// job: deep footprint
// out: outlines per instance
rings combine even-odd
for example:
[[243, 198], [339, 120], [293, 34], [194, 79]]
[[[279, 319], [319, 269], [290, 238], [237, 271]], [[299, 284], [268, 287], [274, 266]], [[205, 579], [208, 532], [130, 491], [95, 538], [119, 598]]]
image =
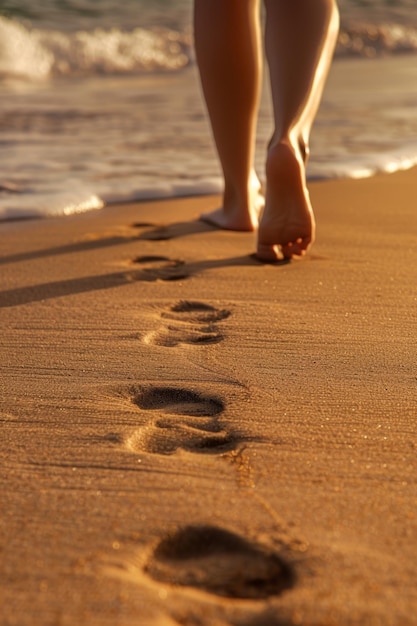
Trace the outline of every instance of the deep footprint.
[[295, 579], [291, 568], [273, 551], [261, 545], [253, 543], [238, 535], [220, 528], [208, 526], [188, 526], [161, 540], [153, 552], [145, 567], [145, 573], [158, 582], [204, 590], [222, 597], [246, 599], [263, 599], [280, 594], [294, 585]]
[[174, 415], [193, 416], [197, 417], [202, 416], [215, 416], [220, 414], [225, 408], [223, 401], [216, 397], [208, 396], [189, 390], [181, 388], [165, 387], [155, 387], [134, 389], [132, 399], [135, 404], [140, 408], [146, 410], [157, 410]]
[[142, 272], [137, 276], [132, 276], [133, 280], [148, 281], [152, 282], [158, 280], [168, 281], [181, 280], [188, 278], [190, 275], [184, 268], [185, 264], [184, 261], [177, 259], [169, 259], [168, 257], [147, 255], [138, 257], [132, 260], [132, 264], [138, 264], [144, 266]]
[[225, 407], [224, 402], [217, 397], [204, 395], [187, 389], [167, 387], [154, 387], [150, 388], [137, 388], [133, 390], [132, 400], [140, 409], [157, 412], [156, 418], [143, 427], [134, 432], [125, 443], [130, 450], [169, 455], [180, 449], [201, 454], [218, 454], [234, 449], [239, 440], [232, 434], [224, 430], [218, 421], [218, 417], [223, 411]]

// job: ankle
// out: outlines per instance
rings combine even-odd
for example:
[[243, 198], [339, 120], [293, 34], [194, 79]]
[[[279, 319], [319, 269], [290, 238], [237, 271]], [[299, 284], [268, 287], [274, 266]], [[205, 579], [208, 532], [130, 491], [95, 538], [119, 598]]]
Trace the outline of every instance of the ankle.
[[226, 181], [223, 197], [223, 207], [226, 212], [238, 210], [240, 213], [248, 214], [252, 213], [253, 209], [257, 207], [259, 203], [259, 199], [261, 195], [261, 184], [254, 170], [249, 175], [247, 182], [242, 184], [231, 184]]
[[226, 183], [225, 190], [223, 196], [223, 206], [211, 212], [202, 214], [201, 219], [208, 222], [213, 225], [225, 229], [241, 231], [253, 231], [257, 229], [260, 215], [264, 205], [265, 201], [261, 191], [261, 184], [254, 170], [250, 175], [247, 185], [237, 187]]

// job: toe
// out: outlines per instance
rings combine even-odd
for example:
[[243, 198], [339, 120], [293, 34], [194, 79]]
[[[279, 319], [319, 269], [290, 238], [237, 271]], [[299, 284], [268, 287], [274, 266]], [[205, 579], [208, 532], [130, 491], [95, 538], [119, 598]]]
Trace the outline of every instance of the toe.
[[256, 258], [263, 262], [268, 263], [273, 263], [277, 261], [282, 261], [284, 257], [280, 246], [274, 245], [262, 244], [258, 243], [257, 250], [256, 255], [255, 253]]
[[299, 238], [294, 241], [281, 246], [284, 258], [291, 258], [295, 256], [299, 256], [300, 257], [305, 255], [310, 244], [310, 237], [304, 238]]

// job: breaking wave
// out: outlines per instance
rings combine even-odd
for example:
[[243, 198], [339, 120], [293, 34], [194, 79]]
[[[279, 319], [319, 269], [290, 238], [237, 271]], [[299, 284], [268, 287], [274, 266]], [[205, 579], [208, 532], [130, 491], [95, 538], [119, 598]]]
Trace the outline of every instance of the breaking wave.
[[[193, 48], [191, 35], [164, 28], [152, 29], [137, 28], [127, 31], [115, 28], [109, 30], [99, 29], [67, 33], [56, 30], [45, 30], [34, 28], [4, 17], [0, 17], [0, 77], [42, 80], [58, 77], [83, 77], [97, 75], [133, 75], [148, 72], [174, 72], [184, 68], [193, 62]], [[352, 56], [369, 58], [400, 53], [417, 53], [417, 29], [397, 24], [369, 25], [362, 24], [343, 28], [339, 36], [336, 57]]]
[[67, 33], [56, 31], [46, 31], [28, 27], [16, 21], [0, 17], [0, 76], [36, 80], [67, 76], [116, 75], [124, 75], [160, 71], [177, 71], [187, 66], [191, 62], [192, 50], [190, 37], [172, 30], [166, 29], [147, 30], [142, 28], [137, 28], [129, 32], [115, 28], [110, 30], [97, 29], [90, 31], [80, 31], [73, 33]]
[[371, 58], [380, 56], [405, 53], [417, 53], [417, 29], [399, 24], [383, 24], [378, 26], [369, 24], [361, 24], [342, 29], [338, 41], [336, 56], [351, 56]]

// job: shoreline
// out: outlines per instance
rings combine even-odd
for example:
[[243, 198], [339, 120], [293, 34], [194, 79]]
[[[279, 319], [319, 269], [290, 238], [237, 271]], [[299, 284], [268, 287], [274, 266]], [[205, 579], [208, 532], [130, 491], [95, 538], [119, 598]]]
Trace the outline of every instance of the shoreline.
[[367, 179], [312, 182], [310, 191], [318, 225], [318, 240], [306, 258], [277, 267], [253, 261], [254, 234], [218, 231], [194, 218], [217, 204], [218, 195], [126, 204], [72, 216], [1, 224], [0, 310], [2, 317], [1, 393], [0, 397], [2, 484], [0, 599], [6, 626], [86, 624], [93, 626], [252, 626], [323, 625], [412, 626], [417, 607], [415, 550], [417, 531], [415, 478], [417, 474], [415, 411], [417, 396], [414, 347], [417, 264], [417, 168]]
[[[166, 199], [190, 193], [221, 193], [221, 175], [201, 95], [195, 67], [176, 75], [156, 75], [115, 79], [111, 77], [63, 83], [57, 91], [57, 84], [30, 85], [4, 91], [5, 122], [3, 140], [8, 142], [3, 171], [3, 185], [17, 191], [0, 194], [0, 214], [37, 212], [47, 213], [73, 211], [78, 207], [97, 206], [97, 196], [104, 201], [148, 199], [150, 195]], [[370, 60], [345, 60], [333, 64], [320, 110], [312, 134], [311, 155], [307, 173], [309, 179], [338, 179], [341, 175], [372, 173], [377, 169], [383, 170], [407, 166], [416, 161], [417, 143], [409, 140], [417, 135], [415, 110], [417, 67], [411, 57], [392, 58]], [[263, 180], [265, 151], [273, 127], [267, 81], [265, 81], [259, 116], [255, 166], [259, 176]], [[55, 142], [57, 127], [60, 134], [60, 143]], [[38, 132], [38, 123], [42, 123], [42, 134]], [[72, 150], [62, 150], [67, 143]], [[132, 105], [138, 97], [138, 108]], [[101, 127], [106, 119], [106, 131]]]
[[[125, 206], [167, 203], [185, 200], [202, 199], [211, 202], [214, 197], [218, 203], [220, 197], [220, 193], [208, 192], [192, 192], [175, 195], [164, 195], [152, 197], [140, 197], [131, 199], [108, 201], [102, 200], [103, 206], [89, 209], [76, 211], [68, 214], [43, 214], [15, 216], [0, 218], [0, 229], [3, 224], [13, 223], [34, 222], [48, 220], [66, 220], [70, 218], [75, 218], [86, 214], [99, 212], [105, 210], [119, 209]], [[320, 176], [307, 177], [307, 181], [309, 189], [317, 184], [325, 184], [329, 183], [336, 184], [340, 182], [354, 182], [395, 175], [404, 172], [408, 172], [415, 169], [417, 165], [414, 161], [414, 158], [400, 156], [400, 162], [397, 161], [394, 166], [393, 161], [382, 164], [387, 155], [380, 154], [380, 168], [371, 171], [369, 167], [365, 165], [363, 171], [358, 170], [356, 174], [351, 176], [337, 175], [332, 177]], [[356, 160], [357, 168], [360, 160]], [[417, 162], [417, 155], [415, 159]]]

